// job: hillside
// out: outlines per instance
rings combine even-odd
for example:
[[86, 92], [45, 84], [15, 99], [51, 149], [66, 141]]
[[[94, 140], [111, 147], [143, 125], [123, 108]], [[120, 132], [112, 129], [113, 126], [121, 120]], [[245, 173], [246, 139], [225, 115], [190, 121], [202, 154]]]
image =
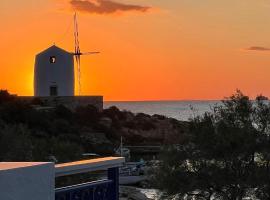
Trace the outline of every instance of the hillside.
[[60, 105], [52, 109], [40, 109], [42, 106], [37, 99], [30, 103], [21, 102], [18, 97], [10, 95], [7, 91], [1, 90], [0, 95], [0, 161], [48, 161], [56, 158], [58, 162], [64, 162], [81, 159], [83, 153], [96, 153], [102, 155], [113, 155], [115, 150], [119, 145], [121, 135], [126, 145], [152, 145], [173, 144], [181, 142], [185, 137], [188, 130], [188, 123], [175, 120], [158, 115], [151, 116], [142, 113], [136, 114], [126, 111], [121, 111], [115, 107], [105, 109], [99, 113], [96, 108], [91, 106], [78, 107], [74, 110], [71, 110], [62, 105]]

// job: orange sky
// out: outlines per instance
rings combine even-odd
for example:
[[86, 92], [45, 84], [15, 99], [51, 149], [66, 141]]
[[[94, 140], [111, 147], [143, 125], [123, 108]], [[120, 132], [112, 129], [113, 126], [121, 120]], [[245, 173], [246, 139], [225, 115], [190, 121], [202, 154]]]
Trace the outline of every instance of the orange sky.
[[[35, 55], [55, 43], [62, 48], [73, 51], [73, 34], [72, 19], [75, 8], [79, 14], [79, 22], [81, 51], [101, 51], [102, 54], [82, 57], [82, 95], [104, 95], [105, 100], [143, 100], [220, 99], [233, 93], [237, 87], [252, 97], [261, 93], [270, 96], [270, 29], [270, 1], [264, 0], [168, 0], [67, 0], [0, 0], [0, 22], [1, 26], [0, 35], [1, 40], [0, 51], [1, 55], [0, 76], [0, 88], [7, 89], [12, 93], [23, 95], [33, 95], [33, 70]], [[256, 50], [251, 51], [245, 50], [251, 47]]]

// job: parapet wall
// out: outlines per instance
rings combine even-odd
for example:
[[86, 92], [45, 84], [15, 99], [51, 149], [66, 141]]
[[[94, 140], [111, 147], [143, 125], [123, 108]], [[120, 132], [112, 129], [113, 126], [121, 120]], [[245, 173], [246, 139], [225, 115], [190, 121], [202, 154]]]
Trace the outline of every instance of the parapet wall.
[[94, 106], [100, 111], [104, 110], [103, 109], [103, 96], [65, 96], [47, 97], [43, 97], [25, 96], [19, 96], [18, 98], [23, 101], [30, 102], [32, 102], [39, 99], [41, 100], [43, 106], [53, 107], [59, 105], [63, 105], [71, 109], [74, 109], [79, 106], [85, 106], [90, 105]]
[[54, 163], [47, 163], [25, 162], [0, 162], [0, 199], [3, 200], [54, 200], [55, 198], [54, 190], [55, 180], [55, 172]]

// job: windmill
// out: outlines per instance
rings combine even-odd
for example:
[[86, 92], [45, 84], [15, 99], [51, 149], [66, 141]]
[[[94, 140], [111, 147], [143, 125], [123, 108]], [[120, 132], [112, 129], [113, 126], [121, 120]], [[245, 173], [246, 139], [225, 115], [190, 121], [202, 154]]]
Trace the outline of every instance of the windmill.
[[80, 47], [79, 38], [79, 34], [77, 18], [77, 14], [75, 12], [74, 17], [74, 30], [75, 46], [75, 50], [73, 54], [75, 57], [76, 67], [77, 73], [78, 89], [78, 93], [80, 96], [81, 92], [81, 65], [80, 67], [81, 62], [80, 61], [81, 55], [86, 55], [97, 54], [101, 52], [81, 52]]

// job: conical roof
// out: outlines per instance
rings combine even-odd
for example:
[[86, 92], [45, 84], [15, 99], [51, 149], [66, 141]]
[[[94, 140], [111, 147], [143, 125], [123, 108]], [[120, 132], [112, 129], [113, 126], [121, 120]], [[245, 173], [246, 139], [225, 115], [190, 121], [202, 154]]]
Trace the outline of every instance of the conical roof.
[[56, 51], [61, 52], [67, 54], [72, 54], [72, 53], [65, 50], [59, 47], [54, 44], [55, 45], [53, 45], [50, 47], [37, 54], [37, 56], [39, 56], [43, 54], [47, 53], [51, 51], [55, 51], [54, 52]]

